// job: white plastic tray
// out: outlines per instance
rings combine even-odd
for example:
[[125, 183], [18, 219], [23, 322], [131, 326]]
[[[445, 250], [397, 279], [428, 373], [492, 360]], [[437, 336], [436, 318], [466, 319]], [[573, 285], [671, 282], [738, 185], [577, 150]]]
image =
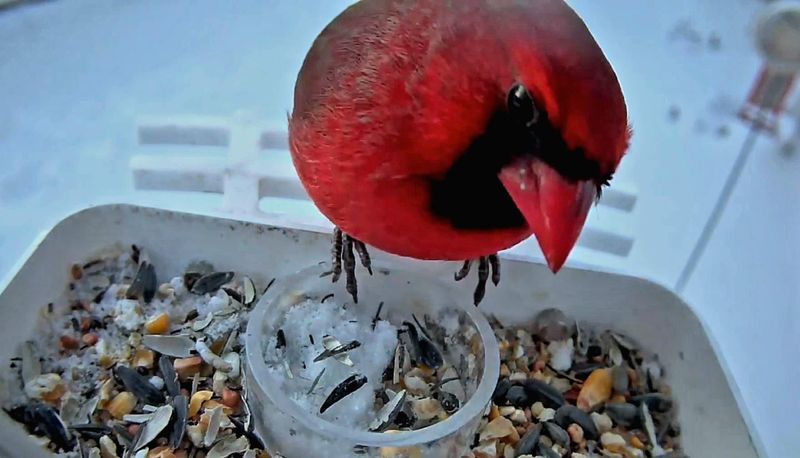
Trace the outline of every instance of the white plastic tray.
[[[683, 443], [687, 453], [693, 458], [753, 458], [759, 456], [733, 389], [703, 325], [689, 306], [673, 293], [653, 282], [622, 275], [567, 267], [554, 277], [545, 266], [506, 258], [503, 262], [503, 279], [499, 288], [490, 288], [481, 308], [507, 322], [526, 322], [544, 307], [557, 307], [578, 319], [610, 326], [629, 335], [659, 354], [678, 401]], [[64, 295], [70, 265], [109, 245], [135, 243], [148, 249], [160, 279], [180, 274], [188, 262], [199, 259], [209, 260], [218, 268], [244, 272], [261, 281], [288, 274], [328, 258], [330, 247], [329, 234], [306, 229], [278, 227], [127, 205], [110, 205], [84, 210], [63, 220], [39, 241], [0, 294], [0, 357], [6, 362], [17, 344], [32, 335], [40, 307]], [[4, 456], [46, 456], [20, 426], [4, 415], [0, 415], [0, 453]], [[415, 269], [450, 282], [458, 264], [409, 261], [374, 252], [374, 256], [386, 263], [413, 263]], [[465, 281], [458, 291], [459, 300], [469, 301], [473, 284]]]

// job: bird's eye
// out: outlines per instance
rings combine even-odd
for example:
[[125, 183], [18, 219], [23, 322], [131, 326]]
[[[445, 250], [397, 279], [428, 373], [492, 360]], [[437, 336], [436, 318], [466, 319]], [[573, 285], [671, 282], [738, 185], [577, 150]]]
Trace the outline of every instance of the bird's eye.
[[529, 127], [530, 127], [538, 121], [539, 113], [530, 94], [523, 84], [516, 84], [510, 89], [508, 96], [507, 104], [509, 112], [512, 116]]

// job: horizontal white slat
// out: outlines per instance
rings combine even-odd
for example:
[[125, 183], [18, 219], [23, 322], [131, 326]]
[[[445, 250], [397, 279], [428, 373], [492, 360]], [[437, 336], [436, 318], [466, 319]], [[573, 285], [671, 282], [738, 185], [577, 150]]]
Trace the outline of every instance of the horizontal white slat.
[[262, 132], [259, 143], [260, 149], [271, 149], [288, 151], [289, 147], [288, 138], [288, 132], [284, 130], [271, 129]]
[[228, 146], [230, 142], [230, 124], [228, 120], [217, 117], [184, 116], [180, 117], [152, 117], [139, 119], [138, 140], [141, 145], [185, 145], [208, 146]]
[[204, 157], [192, 156], [178, 157], [156, 156], [134, 156], [129, 163], [133, 173], [134, 187], [139, 190], [189, 191], [223, 193], [223, 173], [227, 160], [223, 157]]
[[599, 203], [601, 205], [617, 209], [626, 212], [633, 212], [637, 200], [637, 196], [635, 192], [622, 186], [618, 186], [614, 183], [613, 187], [605, 188]]

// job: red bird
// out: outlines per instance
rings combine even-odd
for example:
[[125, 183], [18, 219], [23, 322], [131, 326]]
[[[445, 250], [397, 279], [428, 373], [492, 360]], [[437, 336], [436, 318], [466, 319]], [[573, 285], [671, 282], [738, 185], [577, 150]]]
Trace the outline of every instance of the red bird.
[[627, 149], [629, 134], [626, 105], [615, 72], [579, 16], [561, 0], [361, 0], [349, 7], [321, 32], [307, 55], [297, 79], [289, 131], [292, 156], [300, 178], [316, 206], [338, 227], [334, 239], [334, 281], [339, 277], [344, 260], [348, 289], [357, 302], [354, 248], [366, 268], [370, 265], [365, 243], [394, 254], [428, 260], [467, 260], [455, 279], [466, 277], [473, 259], [480, 259], [476, 305], [483, 297], [490, 268], [495, 285], [500, 280], [496, 252], [511, 247], [534, 233], [553, 273], [560, 269], [578, 238], [590, 207], [612, 176]]

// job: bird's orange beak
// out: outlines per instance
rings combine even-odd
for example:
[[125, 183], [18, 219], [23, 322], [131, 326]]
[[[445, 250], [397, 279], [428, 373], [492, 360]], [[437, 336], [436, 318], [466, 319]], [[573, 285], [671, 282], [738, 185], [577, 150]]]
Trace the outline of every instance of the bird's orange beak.
[[550, 268], [555, 273], [561, 268], [575, 244], [584, 225], [588, 212], [597, 194], [595, 183], [588, 181], [569, 181], [562, 177], [555, 169], [533, 156], [527, 156], [516, 159], [501, 170], [499, 176], [505, 188], [531, 228], [542, 250]]

